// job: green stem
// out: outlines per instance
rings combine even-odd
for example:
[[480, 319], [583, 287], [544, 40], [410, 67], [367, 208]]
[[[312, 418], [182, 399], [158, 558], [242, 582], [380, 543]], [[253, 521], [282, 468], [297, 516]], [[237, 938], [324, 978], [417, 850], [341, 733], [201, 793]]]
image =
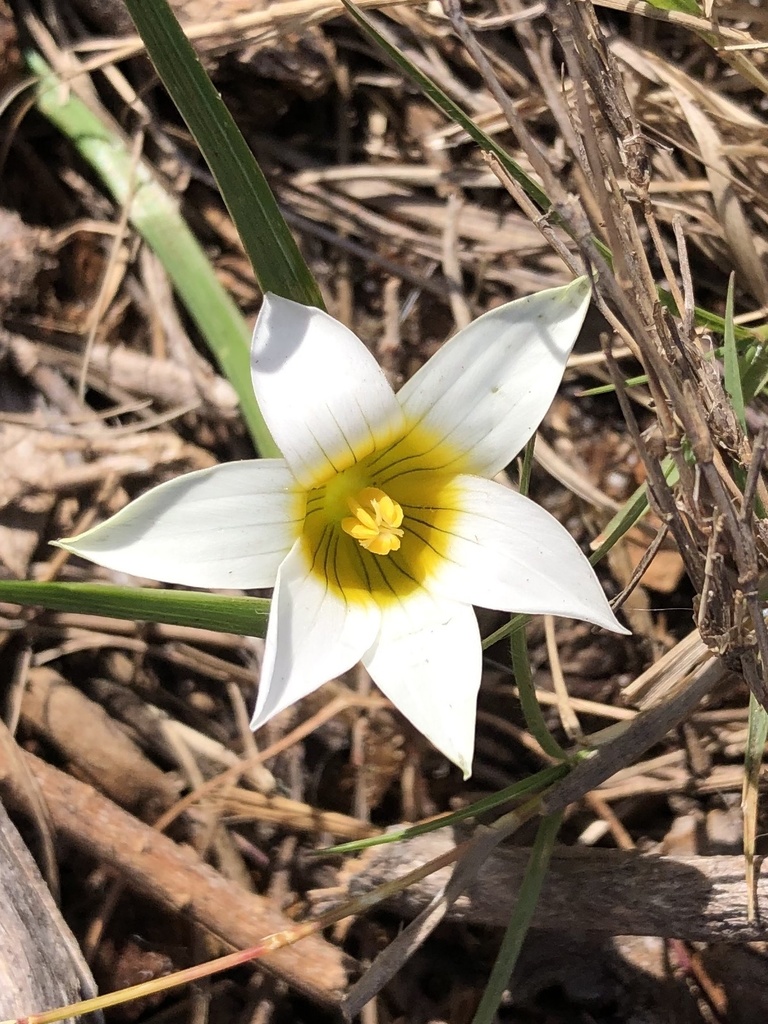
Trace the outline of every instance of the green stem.
[[68, 139], [99, 176], [117, 204], [128, 207], [129, 222], [158, 256], [182, 301], [219, 365], [238, 395], [242, 412], [255, 445], [262, 456], [276, 456], [280, 454], [267, 428], [254, 397], [250, 374], [250, 331], [233, 300], [220, 283], [206, 255], [179, 212], [177, 201], [169, 195], [147, 162], [134, 156], [120, 133], [107, 117], [93, 112], [52, 71], [37, 53], [30, 51], [25, 54], [28, 67], [39, 78], [35, 89], [37, 109]]
[[265, 637], [270, 601], [262, 598], [224, 596], [195, 591], [184, 591], [116, 586], [94, 583], [71, 583], [1, 580], [0, 585], [0, 601], [27, 606], [36, 606], [51, 610], [103, 616], [114, 618], [180, 625], [234, 634]]
[[568, 756], [553, 737], [548, 728], [536, 696], [531, 671], [525, 630], [515, 630], [510, 637], [510, 647], [513, 670], [518, 687], [521, 706], [526, 723], [529, 730], [546, 754], [558, 760], [567, 760]]
[[548, 868], [562, 816], [559, 812], [543, 819], [539, 826], [515, 907], [507, 928], [495, 963], [474, 1018], [472, 1024], [489, 1024], [493, 1021], [515, 965], [532, 920]]

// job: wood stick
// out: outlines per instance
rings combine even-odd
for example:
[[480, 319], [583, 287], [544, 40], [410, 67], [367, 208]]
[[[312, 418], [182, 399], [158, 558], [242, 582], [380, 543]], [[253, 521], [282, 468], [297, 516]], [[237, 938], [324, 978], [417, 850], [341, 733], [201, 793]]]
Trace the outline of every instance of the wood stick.
[[[184, 915], [233, 948], [246, 949], [272, 933], [290, 929], [295, 924], [264, 898], [234, 885], [190, 851], [132, 816], [89, 786], [74, 779], [31, 754], [19, 752], [47, 801], [53, 831], [116, 871], [127, 887], [162, 904], [167, 910]], [[287, 946], [258, 961], [258, 966], [270, 971], [317, 1002], [334, 1007], [347, 980], [343, 953], [319, 936], [310, 935], [295, 946]], [[16, 803], [19, 794], [14, 782], [12, 765], [0, 749], [0, 792], [9, 805]]]
[[[62, 918], [36, 865], [4, 808], [0, 803], [0, 1018], [9, 1019], [37, 1010], [50, 1009], [95, 996], [96, 987], [74, 938]], [[93, 1023], [99, 1024], [100, 1014]]]
[[[694, 941], [742, 941], [768, 939], [768, 872], [758, 857], [756, 888], [758, 913], [756, 922], [748, 922], [744, 861], [741, 856], [697, 856], [675, 857], [593, 848], [561, 848], [554, 853], [534, 920], [534, 927], [599, 932], [604, 934], [665, 936]], [[447, 919], [496, 928], [506, 927], [529, 856], [528, 849], [514, 848], [494, 852], [484, 863], [474, 884], [450, 908]], [[349, 896], [358, 896], [380, 884], [388, 882], [443, 853], [462, 838], [445, 830], [404, 842], [375, 848], [362, 857], [349, 883]], [[387, 907], [411, 919], [421, 912], [446, 883], [451, 869], [444, 869], [429, 876], [386, 902]]]
[[29, 670], [21, 710], [22, 720], [27, 728], [47, 739], [70, 764], [76, 765], [76, 774], [99, 785], [100, 789], [115, 802], [148, 820], [154, 820], [178, 799], [180, 786], [172, 775], [163, 771], [149, 759], [127, 733], [101, 706], [46, 665]]

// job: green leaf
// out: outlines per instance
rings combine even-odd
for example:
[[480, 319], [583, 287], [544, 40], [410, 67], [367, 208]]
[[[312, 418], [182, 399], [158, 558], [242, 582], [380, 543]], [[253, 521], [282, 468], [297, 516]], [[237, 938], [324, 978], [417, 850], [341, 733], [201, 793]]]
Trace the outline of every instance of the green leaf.
[[544, 191], [504, 149], [494, 138], [485, 132], [432, 80], [395, 47], [384, 38], [369, 18], [351, 0], [341, 0], [350, 15], [364, 31], [389, 57], [393, 63], [404, 71], [409, 78], [417, 83], [427, 98], [440, 110], [463, 129], [484, 151], [496, 157], [510, 176], [521, 186], [529, 197], [545, 212], [550, 210], [551, 202]]
[[[615, 387], [612, 383], [598, 386], [579, 392], [578, 397], [583, 398], [592, 397], [615, 392]], [[649, 381], [647, 375], [643, 374], [637, 376], [625, 379], [624, 384], [625, 388], [630, 388], [640, 386], [645, 384]]]
[[547, 817], [540, 823], [520, 890], [494, 966], [475, 1015], [471, 1024], [492, 1024], [520, 953], [524, 939], [530, 927], [549, 865], [563, 814], [558, 813]]
[[553, 737], [547, 725], [536, 695], [531, 670], [525, 630], [521, 629], [513, 632], [510, 638], [510, 647], [513, 673], [518, 687], [520, 703], [528, 729], [545, 753], [558, 761], [567, 761], [568, 755]]
[[647, 0], [650, 6], [656, 9], [690, 14], [696, 16], [701, 16], [702, 12], [696, 0]]
[[214, 176], [250, 259], [261, 289], [299, 302], [323, 308], [323, 301], [318, 287], [302, 256], [257, 162], [171, 10], [166, 0], [126, 0], [126, 5], [160, 78], [196, 140]]
[[523, 629], [529, 620], [529, 616], [522, 614], [515, 614], [510, 620], [487, 637], [482, 640], [482, 646], [483, 650], [487, 650], [495, 644], [504, 639]]
[[746, 422], [745, 408], [739, 359], [734, 331], [734, 273], [730, 274], [726, 300], [724, 343], [724, 384], [726, 392], [730, 397], [734, 412], [745, 433], [747, 429]]
[[756, 919], [755, 849], [757, 836], [757, 823], [759, 796], [759, 779], [768, 733], [768, 713], [759, 703], [753, 694], [750, 694], [747, 744], [745, 750], [744, 777], [742, 797], [743, 843], [747, 888], [748, 918], [751, 922]]
[[[536, 696], [530, 665], [525, 628], [511, 630], [510, 645], [513, 669], [518, 687], [521, 705], [528, 729], [545, 752], [557, 760], [567, 760], [567, 755], [553, 737], [548, 728]], [[535, 445], [535, 434], [527, 444], [524, 450], [519, 483], [519, 493], [527, 497], [529, 488]], [[519, 617], [514, 615], [512, 622]], [[529, 617], [525, 616], [524, 621]]]
[[128, 208], [129, 221], [160, 259], [179, 296], [201, 333], [211, 352], [238, 395], [241, 409], [255, 445], [261, 455], [266, 457], [280, 454], [264, 422], [254, 396], [251, 384], [249, 355], [250, 331], [234, 302], [219, 281], [206, 255], [180, 214], [176, 200], [169, 195], [147, 162], [135, 159], [124, 138], [106, 115], [88, 107], [52, 71], [37, 53], [29, 51], [25, 56], [28, 67], [38, 78], [35, 88], [36, 107], [66, 137], [99, 176], [117, 203]]
[[743, 378], [743, 387], [745, 395], [745, 400], [750, 401], [755, 397], [763, 392], [768, 385], [768, 346], [762, 346], [762, 350], [756, 353]]
[[[725, 318], [697, 306], [694, 309], [696, 324], [719, 335], [723, 335], [725, 331]], [[736, 326], [734, 331], [736, 339], [741, 342], [761, 343], [768, 340], [768, 327], [752, 328]], [[662, 288], [657, 289], [660, 302], [675, 316], [680, 317], [680, 312], [670, 292]]]
[[498, 807], [528, 795], [537, 793], [563, 778], [570, 771], [570, 766], [564, 762], [542, 770], [489, 796], [477, 801], [458, 811], [443, 815], [428, 821], [399, 829], [391, 830], [382, 835], [354, 841], [315, 851], [315, 855], [344, 854], [355, 853], [368, 848], [411, 839], [447, 827], [451, 827], [468, 818], [474, 818]]
[[646, 484], [641, 484], [613, 517], [604, 530], [605, 538], [590, 557], [590, 564], [596, 565], [618, 541], [648, 510], [648, 500]]
[[[618, 541], [648, 510], [648, 497], [646, 484], [642, 484], [624, 504], [604, 529], [605, 538], [598, 548], [592, 553], [589, 560], [591, 565], [597, 564]], [[672, 487], [678, 482], [679, 476], [677, 468], [673, 460], [669, 456], [663, 460], [661, 467], [668, 484]]]
[[105, 616], [114, 618], [181, 625], [246, 636], [265, 637], [270, 600], [259, 598], [224, 596], [195, 591], [183, 591], [117, 586], [94, 583], [73, 583], [0, 580], [0, 601], [27, 606], [37, 606], [50, 610]]

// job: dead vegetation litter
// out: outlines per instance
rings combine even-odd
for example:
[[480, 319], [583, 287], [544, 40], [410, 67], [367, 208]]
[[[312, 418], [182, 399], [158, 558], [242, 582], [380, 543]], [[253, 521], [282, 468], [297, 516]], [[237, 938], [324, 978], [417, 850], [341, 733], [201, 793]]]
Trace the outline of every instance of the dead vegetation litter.
[[[749, 689], [764, 704], [768, 642], [761, 597], [768, 537], [754, 507], [768, 507], [763, 476], [766, 272], [766, 14], [758, 4], [720, 4], [698, 15], [663, 11], [643, 2], [374, 5], [377, 27], [542, 183], [553, 209], [544, 217], [494, 159], [486, 159], [329, 3], [295, 0], [258, 6], [198, 0], [174, 4], [272, 184], [334, 314], [359, 331], [398, 385], [456, 329], [493, 304], [567, 280], [567, 266], [597, 271], [596, 307], [537, 444], [533, 493], [588, 549], [639, 485], [647, 484], [652, 509], [610, 553], [599, 572], [635, 635], [622, 641], [570, 622], [534, 622], [528, 631], [535, 681], [548, 722], [564, 740], [600, 734], [601, 750], [555, 787], [544, 808], [565, 810], [562, 841], [529, 943], [498, 1018], [505, 1021], [764, 1021], [765, 880], [756, 879], [757, 918], [750, 920], [741, 857], [741, 803]], [[282, 714], [254, 739], [248, 728], [262, 647], [257, 638], [3, 605], [0, 632], [5, 695], [0, 748], [0, 796], [23, 833], [102, 992], [136, 983], [257, 940], [488, 833], [443, 832], [348, 859], [311, 856], [317, 849], [463, 806], [550, 763], [520, 715], [505, 645], [487, 650], [475, 772], [467, 786], [355, 672]], [[6, 578], [77, 581], [112, 577], [46, 546], [49, 540], [78, 531], [164, 478], [250, 454], [232, 388], [211, 366], [162, 269], [68, 141], [22, 101], [7, 105], [0, 229], [0, 565]], [[426, 925], [419, 941], [396, 942], [400, 927], [438, 897], [442, 876], [430, 876], [386, 906], [191, 990], [109, 1011], [109, 1020], [328, 1021], [363, 976], [366, 1022], [471, 1021], [490, 968], [531, 833], [520, 821], [509, 848], [478, 847], [464, 871], [474, 886]], [[192, 140], [164, 96], [117, 0], [7, 6], [0, 1], [1, 80], [9, 91], [22, 79], [21, 50], [33, 45], [93, 108], [109, 113], [160, 175], [241, 308], [251, 317], [260, 301], [246, 258]], [[723, 380], [719, 336], [696, 309], [723, 317], [730, 271], [734, 272], [739, 326], [759, 329], [738, 344], [752, 349], [745, 431]], [[399, 973], [381, 991], [365, 970], [386, 946]], [[0, 1001], [4, 1017], [44, 1008]], [[42, 882], [29, 873], [15, 884], [42, 894]], [[484, 636], [504, 623], [483, 612]], [[608, 383], [616, 393], [582, 395]]]

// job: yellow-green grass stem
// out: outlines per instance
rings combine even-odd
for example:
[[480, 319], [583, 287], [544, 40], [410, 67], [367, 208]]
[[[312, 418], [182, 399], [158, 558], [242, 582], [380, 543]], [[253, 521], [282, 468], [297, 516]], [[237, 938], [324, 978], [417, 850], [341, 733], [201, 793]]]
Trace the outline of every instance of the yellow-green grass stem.
[[129, 144], [105, 113], [102, 117], [78, 98], [35, 51], [27, 51], [26, 64], [37, 79], [35, 87], [36, 107], [74, 146], [99, 177], [118, 205], [128, 207], [128, 220], [159, 258], [184, 305], [221, 369], [236, 391], [244, 418], [257, 450], [264, 458], [280, 454], [263, 420], [251, 387], [249, 354], [250, 330], [234, 302], [218, 279], [208, 258], [182, 216], [176, 199], [169, 194], [147, 161], [135, 158]]

